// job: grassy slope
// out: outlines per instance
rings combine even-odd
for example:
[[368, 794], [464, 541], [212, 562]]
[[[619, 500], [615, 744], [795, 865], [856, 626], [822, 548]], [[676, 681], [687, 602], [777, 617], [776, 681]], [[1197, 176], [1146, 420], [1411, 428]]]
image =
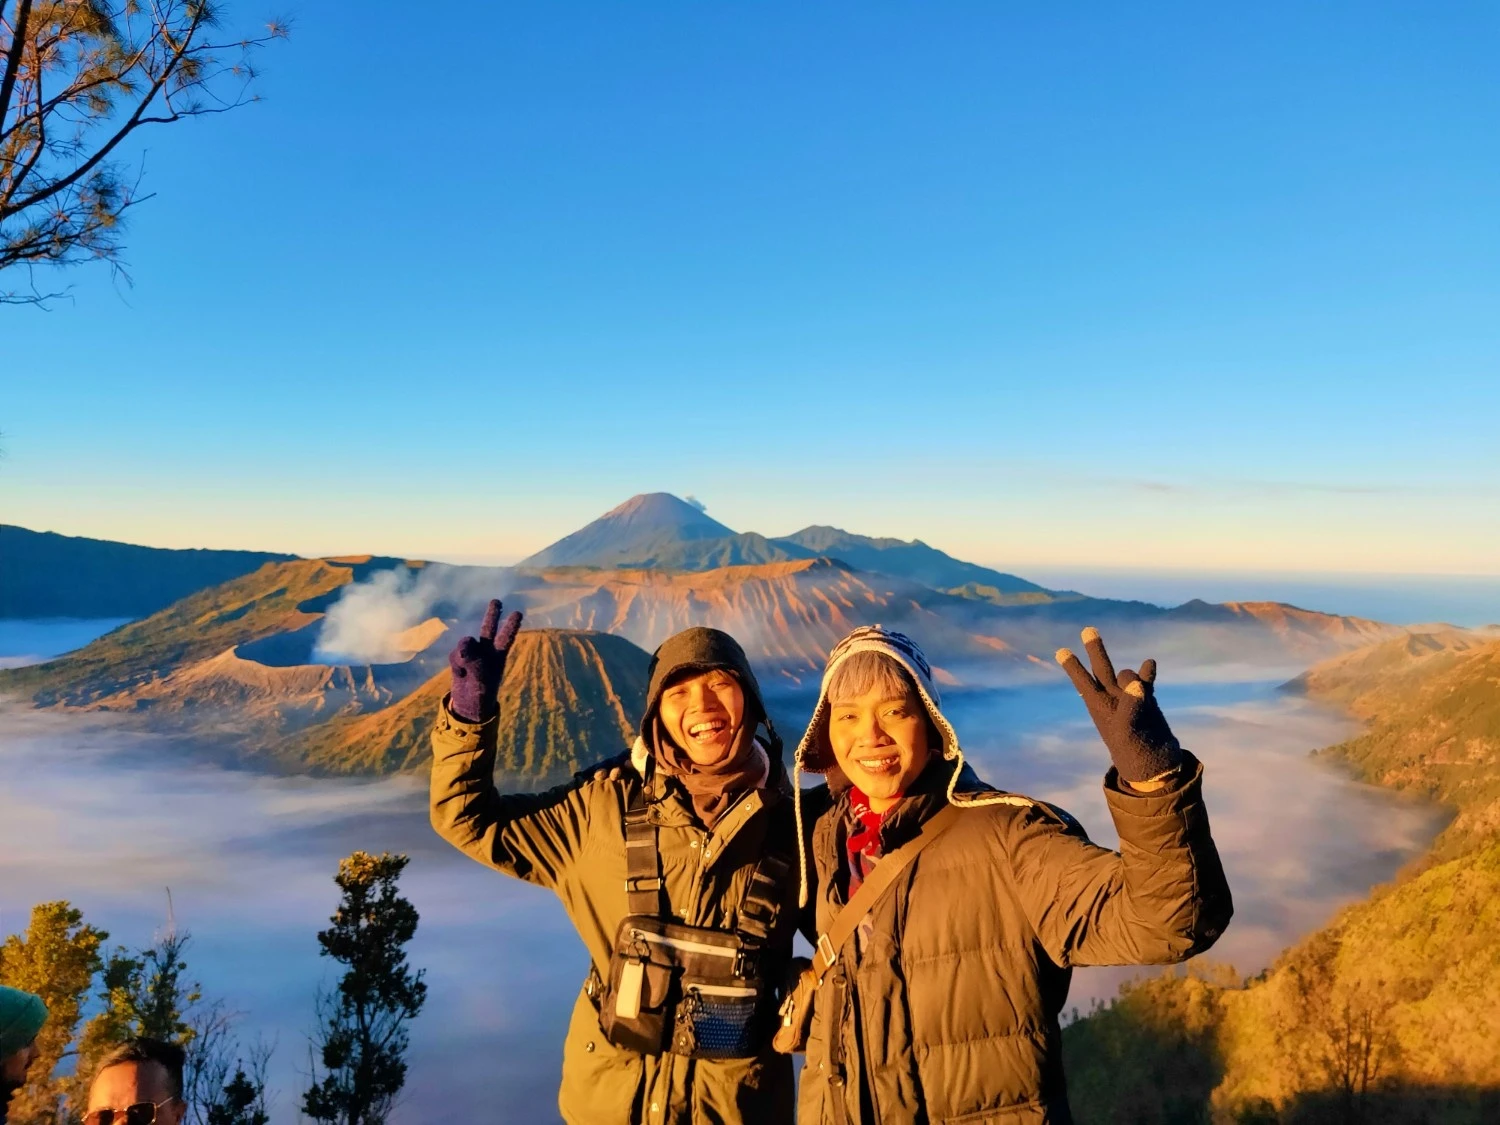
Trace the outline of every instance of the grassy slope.
[[355, 570], [320, 560], [301, 560], [266, 564], [253, 573], [189, 596], [142, 620], [120, 627], [75, 653], [41, 665], [0, 672], [0, 691], [26, 693], [39, 704], [85, 705], [105, 695], [158, 678], [186, 662], [210, 658], [232, 645], [301, 627], [315, 618], [298, 608], [302, 603], [351, 581]]
[[[1453, 805], [1458, 816], [1436, 846], [1434, 863], [1342, 912], [1332, 924], [1285, 953], [1270, 971], [1246, 986], [1171, 976], [1137, 985], [1111, 1007], [1071, 1026], [1063, 1036], [1080, 1123], [1117, 1121], [1121, 1104], [1152, 1103], [1144, 1120], [1474, 1122], [1500, 1120], [1500, 847], [1496, 802], [1500, 781], [1500, 640], [1473, 634], [1447, 633], [1382, 643], [1325, 663], [1298, 681], [1314, 697], [1339, 701], [1370, 721], [1367, 733], [1327, 751], [1373, 781], [1430, 795]], [[1374, 1081], [1342, 1091], [1336, 1077], [1361, 1047], [1375, 1064]], [[1176, 1066], [1181, 1106], [1167, 1115], [1160, 1100], [1163, 1076]]]
[[[649, 655], [626, 640], [606, 634], [528, 629], [519, 634], [499, 696], [502, 718], [496, 774], [510, 788], [542, 788], [565, 779], [582, 766], [625, 750], [634, 736], [646, 692]], [[425, 768], [430, 754], [428, 740], [436, 711], [449, 683], [446, 669], [397, 704], [371, 714], [337, 719], [284, 739], [272, 751], [282, 767], [317, 773], [384, 773]]]

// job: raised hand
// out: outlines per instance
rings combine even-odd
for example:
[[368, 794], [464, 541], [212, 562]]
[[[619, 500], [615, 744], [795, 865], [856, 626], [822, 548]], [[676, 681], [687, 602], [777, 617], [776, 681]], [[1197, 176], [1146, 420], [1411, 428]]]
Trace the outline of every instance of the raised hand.
[[1088, 627], [1081, 634], [1093, 671], [1091, 675], [1073, 652], [1065, 648], [1057, 650], [1056, 659], [1071, 678], [1110, 753], [1120, 777], [1127, 782], [1147, 782], [1160, 778], [1181, 763], [1181, 749], [1154, 697], [1156, 662], [1150, 659], [1142, 662], [1139, 673], [1128, 668], [1117, 674], [1096, 628]]
[[497, 598], [489, 602], [478, 637], [464, 636], [450, 654], [451, 686], [449, 709], [454, 716], [468, 722], [484, 722], [496, 712], [497, 696], [509, 650], [521, 625], [522, 613], [513, 612], [500, 624], [502, 604]]

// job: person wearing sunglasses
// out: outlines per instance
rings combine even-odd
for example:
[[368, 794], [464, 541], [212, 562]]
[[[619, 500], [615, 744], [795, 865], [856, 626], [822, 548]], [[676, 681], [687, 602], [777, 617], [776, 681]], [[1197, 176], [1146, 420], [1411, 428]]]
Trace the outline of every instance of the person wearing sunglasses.
[[140, 1037], [129, 1040], [105, 1056], [96, 1070], [89, 1094], [88, 1109], [83, 1118], [84, 1125], [180, 1125], [185, 1120], [187, 1105], [182, 1096], [185, 1053], [181, 1046], [156, 1039]]
[[8, 1120], [8, 1107], [14, 1094], [25, 1084], [27, 1073], [37, 1054], [36, 1040], [48, 1016], [48, 1010], [39, 996], [15, 988], [0, 986], [0, 1125]]

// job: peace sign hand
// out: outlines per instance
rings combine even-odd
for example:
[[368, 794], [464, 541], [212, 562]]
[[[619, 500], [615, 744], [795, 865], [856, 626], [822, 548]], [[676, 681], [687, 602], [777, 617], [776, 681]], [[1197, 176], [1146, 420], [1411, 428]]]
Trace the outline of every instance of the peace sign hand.
[[509, 651], [521, 624], [522, 614], [514, 611], [500, 624], [502, 604], [497, 598], [489, 602], [478, 637], [464, 636], [450, 654], [451, 686], [449, 709], [454, 716], [466, 722], [484, 722], [496, 712], [498, 691]]
[[1081, 634], [1094, 673], [1090, 674], [1072, 651], [1065, 648], [1057, 650], [1056, 659], [1072, 680], [1109, 751], [1121, 779], [1127, 782], [1145, 782], [1155, 780], [1174, 769], [1181, 761], [1181, 749], [1154, 697], [1156, 662], [1150, 659], [1142, 662], [1139, 673], [1129, 668], [1117, 674], [1096, 628], [1088, 627]]

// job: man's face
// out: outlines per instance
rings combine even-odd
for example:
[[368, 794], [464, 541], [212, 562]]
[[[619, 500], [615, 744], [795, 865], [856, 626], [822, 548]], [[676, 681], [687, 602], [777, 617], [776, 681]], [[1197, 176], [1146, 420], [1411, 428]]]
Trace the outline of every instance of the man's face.
[[735, 676], [727, 671], [717, 669], [672, 680], [663, 692], [659, 706], [660, 721], [667, 736], [698, 765], [711, 766], [723, 760], [732, 752], [744, 718], [745, 704], [744, 692]]
[[912, 690], [894, 696], [889, 688], [877, 685], [859, 697], [832, 701], [829, 714], [829, 738], [837, 762], [850, 781], [870, 799], [872, 811], [883, 813], [890, 808], [924, 770], [929, 757], [927, 714], [919, 696]]
[[28, 1069], [38, 1053], [34, 1041], [0, 1060], [0, 1088], [17, 1088], [24, 1084]]
[[186, 1109], [186, 1103], [171, 1096], [167, 1071], [155, 1062], [126, 1062], [107, 1067], [96, 1076], [90, 1090], [86, 1125], [92, 1125], [92, 1114], [100, 1110], [115, 1110], [117, 1122], [124, 1122], [124, 1110], [137, 1103], [161, 1103], [156, 1110], [156, 1125], [181, 1125]]

